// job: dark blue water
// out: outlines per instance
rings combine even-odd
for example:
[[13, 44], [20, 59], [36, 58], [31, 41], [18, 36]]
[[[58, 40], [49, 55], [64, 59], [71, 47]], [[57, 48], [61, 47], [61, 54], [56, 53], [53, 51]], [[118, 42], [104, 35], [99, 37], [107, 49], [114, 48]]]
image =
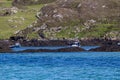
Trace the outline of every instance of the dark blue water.
[[44, 46], [46, 47], [26, 47], [14, 48], [10, 48], [14, 51], [20, 51], [30, 49], [50, 49], [51, 50], [63, 48], [69, 47], [71, 46], [60, 46], [48, 47]]
[[10, 53], [4, 54], [0, 54], [0, 80], [120, 80], [120, 52], [80, 52], [68, 53], [70, 52], [64, 53], [55, 53], [49, 52], [51, 53], [33, 53], [9, 54]]

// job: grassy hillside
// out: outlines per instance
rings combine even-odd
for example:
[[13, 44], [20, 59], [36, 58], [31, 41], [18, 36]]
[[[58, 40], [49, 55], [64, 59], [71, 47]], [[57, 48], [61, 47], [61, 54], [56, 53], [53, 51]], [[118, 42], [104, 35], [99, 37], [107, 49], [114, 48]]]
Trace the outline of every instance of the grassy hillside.
[[[13, 35], [14, 35], [18, 32], [20, 32], [21, 33], [16, 35], [21, 35], [26, 37], [29, 38], [41, 38], [40, 35], [50, 39], [54, 39], [59, 38], [57, 39], [68, 38], [66, 39], [73, 38], [102, 38], [106, 37], [107, 38], [120, 39], [120, 1], [118, 0], [107, 0], [109, 1], [101, 0], [95, 0], [97, 1], [91, 0], [69, 0], [65, 2], [65, 0], [57, 0], [57, 2], [51, 3], [47, 4], [49, 5], [44, 6], [44, 4], [25, 6], [21, 8], [23, 9], [18, 9], [18, 12], [15, 14], [13, 14], [5, 16], [0, 16], [0, 39], [6, 39]], [[12, 6], [11, 3], [13, 2], [10, 0], [0, 0], [0, 9], [9, 8], [13, 7]], [[38, 19], [35, 16], [37, 12], [39, 12]], [[33, 27], [27, 27], [32, 24]], [[2, 11], [0, 11], [0, 13], [5, 13]], [[45, 28], [43, 31], [42, 28]], [[36, 23], [34, 22], [37, 21]]]
[[[24, 9], [19, 9], [17, 13], [15, 14], [4, 16], [0, 16], [0, 39], [6, 39], [15, 34], [17, 31], [25, 29], [26, 27], [33, 23], [36, 19], [35, 14], [36, 16], [37, 11], [41, 10], [39, 9], [44, 5], [42, 4], [38, 5], [26, 6], [25, 7]], [[0, 9], [8, 8], [12, 7], [11, 2], [12, 4], [12, 1], [2, 0], [3, 1], [0, 0]]]
[[[60, 39], [65, 38], [69, 39], [72, 38], [105, 38], [116, 39], [120, 39], [120, 1], [118, 0], [79, 0], [57, 0], [57, 2], [51, 3], [46, 6], [45, 6], [38, 12], [40, 13], [38, 16], [38, 22], [34, 24], [34, 31], [33, 28], [26, 28], [25, 30], [21, 31], [22, 35], [23, 35], [30, 38], [41, 38], [37, 35], [43, 35], [47, 38], [52, 39], [56, 39], [56, 38]], [[29, 35], [24, 35], [24, 34], [28, 34]], [[42, 29], [43, 28], [45, 29]]]

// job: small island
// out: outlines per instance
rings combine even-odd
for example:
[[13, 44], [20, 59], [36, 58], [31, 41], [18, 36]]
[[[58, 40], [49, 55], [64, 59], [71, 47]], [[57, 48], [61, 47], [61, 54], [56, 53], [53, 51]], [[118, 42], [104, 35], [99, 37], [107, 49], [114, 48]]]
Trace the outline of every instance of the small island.
[[[13, 47], [19, 47], [19, 44], [23, 47], [30, 47], [49, 46], [70, 46], [64, 48], [53, 50], [46, 49], [34, 50], [26, 50], [22, 52], [27, 52], [31, 51], [36, 52], [44, 52], [42, 51], [49, 52], [47, 51], [54, 52], [59, 52], [64, 51], [62, 52], [68, 51], [72, 52], [73, 51], [87, 51], [79, 47], [72, 47], [71, 45], [74, 41], [78, 40], [80, 42], [80, 46], [101, 46], [99, 47], [88, 51], [120, 51], [119, 46], [120, 48], [120, 23], [119, 25], [120, 16], [119, 18], [120, 12], [119, 8], [120, 2], [117, 0], [107, 0], [109, 1], [101, 0], [95, 0], [97, 1], [89, 0], [90, 1], [84, 0], [54, 0], [24, 0], [1, 0], [0, 3], [0, 33], [0, 52], [14, 52], [10, 49]], [[17, 45], [15, 43], [20, 43]]]

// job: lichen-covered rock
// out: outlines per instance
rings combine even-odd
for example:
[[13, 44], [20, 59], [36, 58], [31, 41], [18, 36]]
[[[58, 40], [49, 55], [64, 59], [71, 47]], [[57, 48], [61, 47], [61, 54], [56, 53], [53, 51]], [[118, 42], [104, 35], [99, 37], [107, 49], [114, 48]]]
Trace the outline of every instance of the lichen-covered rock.
[[8, 16], [14, 14], [16, 14], [18, 12], [18, 8], [16, 7], [13, 7], [9, 8], [1, 8], [0, 11], [0, 16]]
[[108, 33], [105, 33], [107, 34], [103, 37], [105, 37], [112, 40], [116, 40], [120, 39], [120, 31], [112, 31]]
[[[63, 7], [59, 5], [57, 5], [57, 1], [56, 3], [53, 3], [46, 6], [41, 9], [36, 16], [37, 16], [38, 20], [38, 22], [41, 21], [39, 22], [45, 23], [49, 26], [55, 27], [61, 25], [66, 23], [64, 22], [74, 21], [79, 20], [79, 14], [76, 10], [64, 7]], [[38, 24], [37, 26], [42, 26]]]

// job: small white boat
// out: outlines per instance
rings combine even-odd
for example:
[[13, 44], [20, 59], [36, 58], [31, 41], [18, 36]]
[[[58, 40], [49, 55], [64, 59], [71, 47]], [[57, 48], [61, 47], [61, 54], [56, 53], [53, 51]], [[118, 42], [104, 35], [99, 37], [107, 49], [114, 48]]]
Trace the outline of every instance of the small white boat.
[[20, 43], [15, 43], [15, 45], [11, 45], [10, 48], [17, 48], [21, 47]]
[[80, 43], [78, 42], [74, 42], [72, 45], [72, 47], [80, 47]]

